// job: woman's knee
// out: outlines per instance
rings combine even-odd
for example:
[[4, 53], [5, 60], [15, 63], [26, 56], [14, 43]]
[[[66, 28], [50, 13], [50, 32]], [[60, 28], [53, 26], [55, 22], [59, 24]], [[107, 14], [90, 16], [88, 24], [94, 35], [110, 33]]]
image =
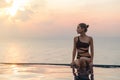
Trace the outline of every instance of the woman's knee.
[[82, 56], [79, 60], [81, 63], [81, 61], [85, 61], [86, 59], [83, 57]]
[[80, 66], [86, 66], [86, 60], [82, 58], [80, 60]]

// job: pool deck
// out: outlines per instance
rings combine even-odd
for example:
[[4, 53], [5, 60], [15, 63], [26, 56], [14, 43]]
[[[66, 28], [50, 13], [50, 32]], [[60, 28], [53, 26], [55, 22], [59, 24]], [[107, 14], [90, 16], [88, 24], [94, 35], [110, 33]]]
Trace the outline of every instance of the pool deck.
[[[0, 67], [0, 80], [73, 80], [73, 77], [72, 70], [69, 66], [59, 65], [36, 65], [38, 64], [34, 65], [25, 65], [21, 64], [23, 65], [11, 64], [1, 64]], [[95, 79], [93, 80], [119, 80], [120, 78], [119, 79], [120, 73], [120, 68], [106, 68], [94, 67], [94, 74], [95, 78], [94, 76]]]

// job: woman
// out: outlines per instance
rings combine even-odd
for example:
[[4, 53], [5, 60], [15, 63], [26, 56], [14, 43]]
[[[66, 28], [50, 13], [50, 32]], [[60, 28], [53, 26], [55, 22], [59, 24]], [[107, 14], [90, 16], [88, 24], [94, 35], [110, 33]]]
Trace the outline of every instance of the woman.
[[[72, 61], [71, 65], [72, 65], [76, 64], [79, 68], [80, 67], [80, 63], [82, 60], [86, 60], [83, 62], [87, 61], [90, 65], [92, 70], [93, 59], [94, 55], [94, 53], [93, 38], [87, 35], [86, 34], [87, 30], [89, 26], [90, 25], [86, 25], [85, 23], [80, 23], [77, 27], [77, 33], [81, 35], [79, 36], [74, 37], [74, 45], [73, 50]], [[77, 51], [77, 56], [76, 54]], [[76, 60], [74, 59], [77, 58]]]

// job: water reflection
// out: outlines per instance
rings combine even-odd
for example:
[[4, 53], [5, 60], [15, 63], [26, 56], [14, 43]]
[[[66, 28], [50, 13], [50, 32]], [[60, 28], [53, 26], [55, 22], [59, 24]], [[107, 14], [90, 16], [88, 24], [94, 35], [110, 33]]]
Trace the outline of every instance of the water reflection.
[[[0, 80], [73, 80], [73, 75], [70, 67], [66, 66], [60, 66], [44, 65], [21, 65], [11, 64], [9, 65], [5, 64], [7, 65], [0, 64]], [[95, 73], [94, 71], [95, 76], [95, 80], [119, 80], [120, 70], [119, 68], [97, 68], [95, 67], [94, 69]]]
[[23, 51], [20, 44], [18, 43], [10, 43], [5, 47], [5, 51], [4, 49], [5, 53], [4, 51], [5, 55], [4, 53], [5, 59], [3, 62], [14, 62], [12, 63], [17, 62], [23, 61], [22, 60], [24, 56], [22, 56], [23, 54], [22, 55]]
[[16, 65], [12, 65], [10, 66], [14, 75], [15, 73], [16, 75], [19, 74], [19, 69]]

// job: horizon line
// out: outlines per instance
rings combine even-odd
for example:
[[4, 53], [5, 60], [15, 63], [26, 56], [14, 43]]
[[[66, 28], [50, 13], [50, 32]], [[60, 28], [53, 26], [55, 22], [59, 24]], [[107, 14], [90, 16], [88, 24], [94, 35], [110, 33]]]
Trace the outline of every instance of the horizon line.
[[[0, 63], [0, 64], [11, 65], [52, 65], [65, 66], [70, 66], [70, 64], [60, 63]], [[93, 67], [97, 67], [108, 68], [118, 68], [116, 67], [120, 68], [120, 65], [113, 65], [105, 64], [107, 65], [103, 64], [93, 64]]]

